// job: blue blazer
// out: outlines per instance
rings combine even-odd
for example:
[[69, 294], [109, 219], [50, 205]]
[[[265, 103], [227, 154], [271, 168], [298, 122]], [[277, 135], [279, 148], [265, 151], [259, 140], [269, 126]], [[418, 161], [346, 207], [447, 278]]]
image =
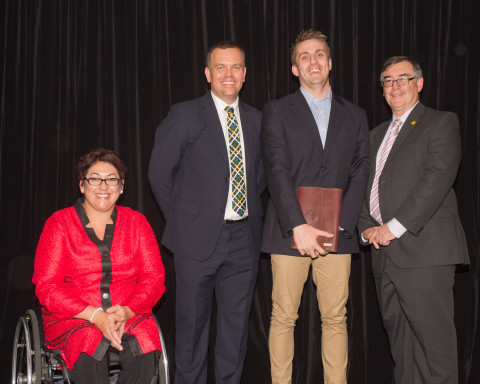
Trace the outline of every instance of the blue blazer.
[[302, 93], [298, 91], [283, 98], [266, 104], [264, 108], [261, 138], [266, 177], [270, 195], [263, 232], [262, 251], [272, 253], [300, 256], [300, 252], [291, 249], [292, 228], [305, 223], [296, 195], [298, 186], [310, 186], [343, 189], [343, 194], [340, 221], [340, 225], [344, 230], [339, 233], [338, 253], [351, 253], [358, 252], [358, 242], [355, 229], [365, 194], [370, 169], [368, 125], [365, 110], [333, 94], [326, 142], [323, 148], [319, 132], [312, 113]]
[[[151, 157], [149, 169], [149, 179], [153, 192], [166, 220], [162, 243], [176, 255], [198, 260], [207, 260], [214, 250], [222, 227], [229, 186], [229, 163], [227, 147], [218, 114], [210, 91], [205, 96], [174, 105], [156, 131], [154, 148]], [[250, 226], [254, 240], [253, 249], [259, 253], [263, 212], [260, 197], [265, 188], [264, 173], [260, 145], [261, 115], [260, 111], [240, 101], [239, 108], [244, 141], [247, 184], [247, 200]]]

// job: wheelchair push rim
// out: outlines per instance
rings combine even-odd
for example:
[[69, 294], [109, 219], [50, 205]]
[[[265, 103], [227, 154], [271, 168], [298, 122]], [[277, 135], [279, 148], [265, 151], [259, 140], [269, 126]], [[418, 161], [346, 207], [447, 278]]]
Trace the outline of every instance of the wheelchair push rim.
[[40, 384], [42, 379], [42, 364], [40, 339], [37, 318], [34, 311], [28, 310], [24, 316], [20, 317], [17, 323], [12, 354], [12, 379], [11, 384]]

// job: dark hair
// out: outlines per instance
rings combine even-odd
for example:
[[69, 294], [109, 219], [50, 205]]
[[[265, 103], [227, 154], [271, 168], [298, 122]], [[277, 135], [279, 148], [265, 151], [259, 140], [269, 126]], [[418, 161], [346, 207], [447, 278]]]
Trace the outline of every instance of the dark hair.
[[211, 46], [207, 53], [206, 58], [206, 66], [209, 67], [210, 65], [211, 60], [211, 56], [214, 50], [218, 48], [218, 49], [222, 49], [235, 48], [239, 49], [243, 57], [243, 63], [245, 66], [245, 52], [243, 48], [238, 44], [234, 42], [226, 40], [224, 41], [220, 41]]
[[81, 156], [79, 161], [76, 167], [78, 182], [81, 182], [85, 177], [87, 173], [91, 166], [100, 161], [109, 163], [115, 167], [119, 174], [120, 180], [125, 180], [125, 176], [127, 169], [125, 165], [119, 156], [113, 151], [107, 149], [101, 148], [97, 148]]
[[308, 29], [300, 32], [296, 37], [294, 44], [292, 44], [291, 49], [291, 61], [292, 65], [296, 65], [296, 54], [297, 54], [296, 50], [299, 44], [303, 42], [303, 41], [315, 39], [323, 43], [325, 46], [327, 57], [329, 60], [331, 57], [330, 52], [330, 48], [327, 42], [327, 36], [320, 31], [317, 31], [312, 29]]
[[393, 65], [406, 61], [410, 63], [412, 65], [413, 69], [413, 73], [416, 79], [423, 77], [422, 69], [421, 68], [419, 63], [415, 60], [407, 56], [392, 56], [385, 61], [380, 75], [380, 82], [384, 81], [383, 80], [383, 74], [387, 69]]

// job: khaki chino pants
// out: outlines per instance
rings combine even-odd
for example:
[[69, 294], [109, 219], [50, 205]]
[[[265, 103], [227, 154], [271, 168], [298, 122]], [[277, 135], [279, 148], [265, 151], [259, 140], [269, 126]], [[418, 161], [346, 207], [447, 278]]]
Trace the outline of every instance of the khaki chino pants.
[[346, 304], [348, 297], [348, 285], [350, 273], [351, 254], [331, 254], [315, 259], [276, 254], [271, 254], [273, 282], [272, 300], [273, 304], [269, 338], [269, 347], [271, 364], [272, 384], [288, 384], [292, 382], [292, 364], [294, 352], [294, 329], [305, 282], [311, 265], [313, 280], [317, 288], [317, 297], [322, 323], [322, 358], [324, 370], [324, 379], [326, 384], [345, 384], [348, 355], [348, 337], [346, 323]]

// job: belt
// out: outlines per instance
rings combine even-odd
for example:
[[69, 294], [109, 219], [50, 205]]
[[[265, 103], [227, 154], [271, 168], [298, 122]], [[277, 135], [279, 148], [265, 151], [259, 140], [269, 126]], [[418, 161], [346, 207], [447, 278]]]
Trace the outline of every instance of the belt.
[[224, 220], [223, 223], [224, 225], [228, 225], [235, 224], [243, 222], [248, 221], [248, 216], [241, 219], [235, 220]]

